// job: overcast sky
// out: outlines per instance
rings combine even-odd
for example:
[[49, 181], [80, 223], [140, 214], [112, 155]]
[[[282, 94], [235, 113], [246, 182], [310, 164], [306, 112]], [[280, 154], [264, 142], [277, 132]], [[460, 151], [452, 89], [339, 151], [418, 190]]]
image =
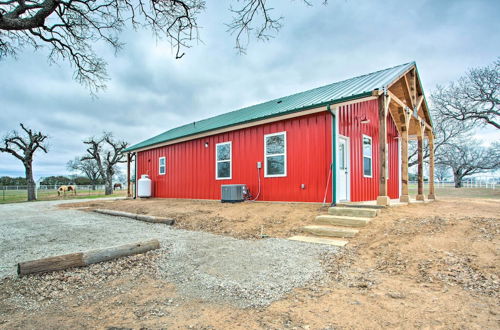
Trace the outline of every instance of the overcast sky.
[[[459, 77], [469, 68], [488, 65], [500, 55], [500, 1], [465, 1], [451, 0], [407, 1], [405, 6], [401, 0], [372, 1], [330, 0], [326, 7], [313, 0], [315, 6], [307, 7], [300, 1], [268, 1], [275, 6], [275, 12], [284, 16], [284, 27], [276, 37], [267, 43], [252, 41], [246, 55], [238, 55], [234, 48], [234, 38], [226, 33], [225, 23], [230, 22], [229, 1], [208, 1], [207, 9], [200, 17], [202, 43], [194, 45], [181, 60], [176, 60], [168, 44], [156, 41], [145, 31], [126, 31], [121, 35], [127, 46], [115, 57], [111, 49], [103, 49], [102, 54], [109, 63], [108, 69], [111, 80], [106, 91], [100, 93], [98, 99], [91, 99], [89, 92], [72, 80], [72, 71], [67, 64], [50, 65], [43, 50], [35, 53], [29, 47], [15, 59], [0, 60], [0, 136], [17, 127], [20, 121], [51, 136], [49, 154], [38, 153], [35, 162], [35, 177], [67, 174], [65, 162], [84, 153], [83, 139], [106, 130], [133, 144], [174, 127], [253, 104], [415, 60], [428, 97], [437, 84], [444, 84]], [[25, 175], [21, 162], [7, 154], [0, 154], [0, 175]], [[499, 134], [490, 128], [479, 132], [485, 141], [499, 140]]]

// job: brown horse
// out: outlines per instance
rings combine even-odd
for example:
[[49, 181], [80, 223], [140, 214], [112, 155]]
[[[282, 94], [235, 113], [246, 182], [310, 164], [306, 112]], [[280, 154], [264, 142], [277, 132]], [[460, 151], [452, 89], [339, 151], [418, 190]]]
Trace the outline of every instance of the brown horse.
[[113, 190], [116, 190], [118, 187], [121, 191], [122, 189], [122, 184], [120, 183], [115, 183], [113, 187]]
[[62, 193], [64, 195], [67, 193], [65, 192], [69, 192], [73, 191], [74, 195], [76, 195], [76, 186], [72, 185], [63, 185], [59, 187], [57, 191], [59, 197]]

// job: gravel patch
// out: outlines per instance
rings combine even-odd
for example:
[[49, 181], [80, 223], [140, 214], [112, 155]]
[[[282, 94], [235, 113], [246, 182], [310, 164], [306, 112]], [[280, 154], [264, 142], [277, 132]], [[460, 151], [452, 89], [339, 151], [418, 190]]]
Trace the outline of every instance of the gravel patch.
[[233, 303], [241, 307], [254, 307], [265, 306], [281, 297], [293, 289], [325, 278], [325, 272], [321, 264], [321, 255], [325, 253], [336, 253], [339, 248], [330, 246], [296, 242], [280, 239], [271, 239], [247, 241], [204, 233], [183, 231], [179, 230], [174, 233], [180, 237], [171, 246], [167, 247], [169, 254], [168, 258], [160, 260], [160, 270], [166, 278], [176, 283], [179, 290], [183, 295], [212, 301]]
[[[326, 275], [321, 263], [322, 255], [339, 252], [337, 247], [290, 241], [281, 239], [243, 240], [201, 232], [174, 229], [161, 224], [151, 224], [125, 218], [115, 217], [69, 209], [57, 209], [58, 201], [0, 205], [0, 233], [3, 239], [0, 243], [0, 277], [15, 276], [15, 267], [17, 262], [51, 256], [156, 238], [160, 240], [161, 248], [154, 260], [154, 264], [158, 269], [157, 276], [177, 285], [177, 289], [181, 296], [204, 299], [209, 301], [234, 304], [240, 307], [252, 307], [265, 306], [294, 289], [324, 279]], [[108, 271], [113, 272], [113, 267], [120, 265], [120, 261], [106, 263]], [[11, 279], [15, 281], [39, 281], [40, 277], [34, 276], [26, 279]], [[47, 281], [61, 281], [61, 276], [47, 276]], [[73, 270], [58, 272], [66, 275]], [[82, 272], [95, 270], [98, 266]], [[75, 281], [73, 285], [78, 286], [79, 282]]]

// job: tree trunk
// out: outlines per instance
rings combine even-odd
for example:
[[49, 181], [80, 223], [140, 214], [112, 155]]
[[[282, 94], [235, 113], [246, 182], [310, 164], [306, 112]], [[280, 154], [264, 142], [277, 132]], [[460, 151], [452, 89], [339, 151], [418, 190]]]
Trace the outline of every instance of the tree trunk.
[[459, 174], [458, 173], [454, 173], [454, 178], [455, 188], [459, 188], [463, 187], [463, 185], [462, 181], [463, 177]]
[[105, 195], [109, 195], [113, 194], [112, 176], [113, 175], [108, 175], [105, 182]]
[[27, 195], [28, 201], [32, 201], [36, 200], [36, 191], [35, 193], [36, 186], [35, 182], [33, 178], [33, 173], [32, 166], [31, 162], [29, 163], [25, 163], [25, 170], [27, 185]]

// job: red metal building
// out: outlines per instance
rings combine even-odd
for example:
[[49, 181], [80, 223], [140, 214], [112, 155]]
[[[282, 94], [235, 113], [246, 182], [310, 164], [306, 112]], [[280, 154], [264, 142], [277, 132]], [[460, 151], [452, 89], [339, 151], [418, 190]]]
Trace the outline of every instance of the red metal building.
[[[400, 88], [402, 78], [414, 72], [416, 91], [421, 91], [415, 64], [409, 63], [347, 80], [221, 115], [173, 129], [128, 148], [129, 160], [136, 155], [136, 177], [146, 174], [151, 178], [153, 185], [153, 196], [163, 198], [221, 199], [221, 185], [232, 184], [246, 184], [254, 198], [264, 201], [327, 202], [376, 200], [380, 195], [391, 199], [400, 198], [402, 188], [401, 171], [403, 164], [401, 154], [401, 131], [418, 135], [415, 126], [404, 125], [409, 106], [404, 108], [397, 101], [410, 104], [410, 100]], [[430, 120], [425, 102], [421, 102], [413, 111], [412, 117], [422, 120], [431, 128]], [[381, 164], [386, 164], [384, 172]]]

